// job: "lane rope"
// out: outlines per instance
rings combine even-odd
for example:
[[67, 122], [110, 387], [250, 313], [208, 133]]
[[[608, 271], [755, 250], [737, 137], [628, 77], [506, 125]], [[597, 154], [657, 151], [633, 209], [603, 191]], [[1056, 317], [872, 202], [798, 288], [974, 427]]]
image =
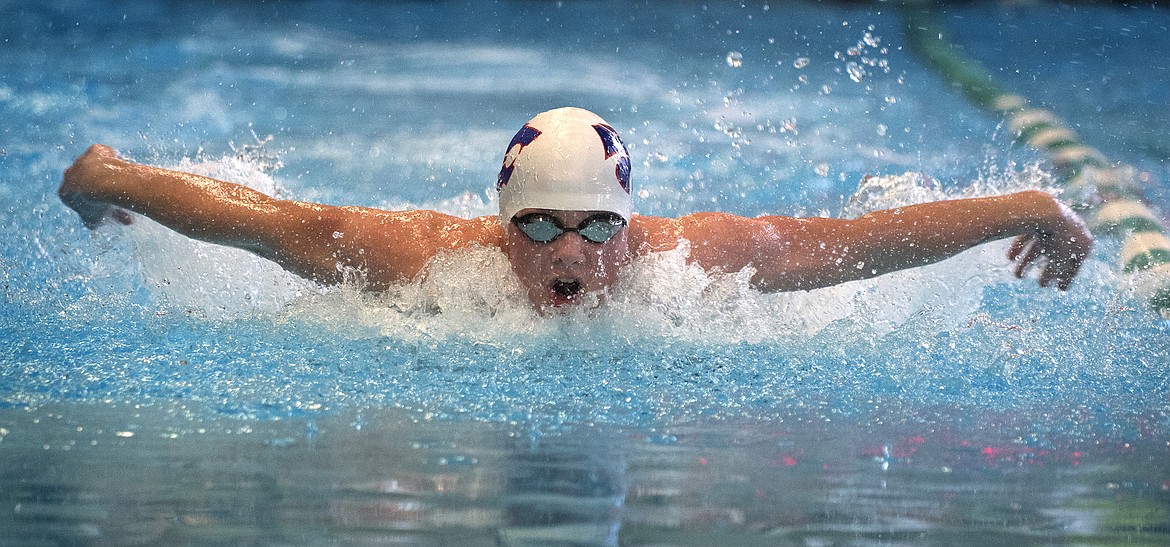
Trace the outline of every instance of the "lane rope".
[[1060, 198], [1080, 214], [1097, 234], [1119, 237], [1123, 241], [1118, 262], [1120, 274], [1137, 298], [1144, 301], [1164, 318], [1170, 319], [1170, 238], [1159, 214], [1145, 201], [1135, 168], [1109, 161], [1100, 151], [1083, 143], [1076, 133], [1052, 111], [1030, 106], [1026, 98], [1008, 91], [996, 82], [992, 74], [978, 62], [966, 56], [946, 39], [946, 28], [932, 10], [934, 5], [927, 1], [907, 0], [901, 6], [908, 43], [925, 64], [937, 72], [971, 103], [985, 110], [1003, 116], [1015, 142], [1047, 153], [1053, 165], [1061, 191]]

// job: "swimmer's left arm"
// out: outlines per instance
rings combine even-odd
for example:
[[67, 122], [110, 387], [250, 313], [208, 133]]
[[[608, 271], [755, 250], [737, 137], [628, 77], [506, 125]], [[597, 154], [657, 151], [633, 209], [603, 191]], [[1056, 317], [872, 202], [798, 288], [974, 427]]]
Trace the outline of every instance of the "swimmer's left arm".
[[1067, 290], [1094, 243], [1083, 220], [1049, 194], [1035, 190], [1002, 196], [933, 202], [870, 213], [857, 219], [763, 217], [752, 219], [708, 212], [683, 218], [682, 236], [692, 243], [692, 259], [708, 270], [737, 271], [748, 265], [756, 269], [752, 284], [765, 291], [807, 290], [870, 277], [941, 261], [980, 244], [1015, 236], [1008, 258], [1016, 262], [1015, 273], [1018, 278], [1032, 265], [1041, 266], [1039, 284]]

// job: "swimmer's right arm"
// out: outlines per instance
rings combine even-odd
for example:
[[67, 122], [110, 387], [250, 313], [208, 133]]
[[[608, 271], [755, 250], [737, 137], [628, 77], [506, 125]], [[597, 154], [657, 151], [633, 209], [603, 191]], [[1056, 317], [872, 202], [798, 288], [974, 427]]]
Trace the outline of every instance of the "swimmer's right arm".
[[203, 241], [244, 249], [276, 262], [289, 271], [321, 283], [332, 284], [340, 282], [346, 270], [363, 271], [369, 290], [379, 290], [416, 276], [439, 248], [452, 248], [490, 239], [487, 223], [459, 219], [428, 211], [391, 212], [357, 207], [339, 207], [277, 199], [242, 186], [197, 175], [137, 164], [120, 159], [112, 148], [94, 144], [66, 170], [58, 193], [62, 201], [79, 214], [87, 227], [94, 228], [108, 218], [129, 225], [131, 217], [125, 211], [142, 214], [179, 233]]
[[102, 145], [93, 145], [66, 170], [58, 193], [62, 201], [77, 212], [87, 228], [95, 228], [109, 218], [126, 225], [132, 221], [128, 211], [146, 216], [183, 235], [207, 242], [241, 248], [277, 262], [287, 269], [305, 277], [323, 282], [335, 281], [338, 269], [330, 266], [337, 261], [324, 245], [315, 244], [311, 231], [297, 224], [306, 225], [309, 218], [315, 218], [319, 222], [328, 222], [329, 208], [318, 206], [317, 215], [310, 216], [312, 205], [281, 201], [246, 187], [193, 174], [137, 164], [121, 159], [112, 148]]

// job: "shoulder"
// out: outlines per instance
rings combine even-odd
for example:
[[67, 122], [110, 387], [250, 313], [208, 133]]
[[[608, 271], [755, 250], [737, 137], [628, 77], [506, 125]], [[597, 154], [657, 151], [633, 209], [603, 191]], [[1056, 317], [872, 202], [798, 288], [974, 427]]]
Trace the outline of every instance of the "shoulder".
[[739, 246], [752, 243], [758, 244], [765, 240], [782, 238], [801, 223], [801, 219], [774, 216], [751, 218], [723, 212], [700, 212], [678, 217], [659, 217], [635, 215], [631, 222], [631, 240], [645, 252], [650, 252], [674, 249], [683, 240], [695, 246]]
[[504, 233], [495, 216], [484, 216], [467, 219], [431, 210], [415, 210], [393, 211], [361, 207], [338, 207], [350, 229], [368, 236], [379, 236], [397, 238], [407, 236], [412, 241], [442, 248], [456, 248], [472, 244], [499, 245]]
[[800, 241], [807, 241], [808, 219], [778, 216], [766, 216], [751, 218], [727, 213], [703, 212], [676, 218], [635, 217], [632, 223], [631, 240], [636, 256], [674, 249], [684, 244], [688, 246], [687, 260], [700, 266], [708, 271], [735, 272], [751, 265], [758, 272], [772, 272], [789, 264], [793, 258], [810, 250], [801, 248]]
[[393, 211], [356, 207], [338, 207], [339, 220], [329, 232], [327, 247], [333, 252], [327, 264], [339, 263], [357, 268], [365, 273], [369, 288], [373, 290], [382, 290], [396, 283], [412, 279], [424, 271], [430, 261], [437, 253], [476, 246], [502, 248], [503, 231], [494, 215], [468, 219], [428, 210]]

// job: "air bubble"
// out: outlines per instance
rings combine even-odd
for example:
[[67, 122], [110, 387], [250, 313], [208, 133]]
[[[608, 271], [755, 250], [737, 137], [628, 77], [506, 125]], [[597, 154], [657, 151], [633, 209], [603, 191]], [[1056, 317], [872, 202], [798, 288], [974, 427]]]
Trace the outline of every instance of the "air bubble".
[[738, 68], [742, 67], [743, 63], [743, 57], [741, 53], [737, 51], [732, 51], [727, 54], [726, 59], [727, 65], [733, 68]]
[[800, 69], [804, 68], [810, 64], [811, 60], [806, 57], [799, 57], [794, 61], [793, 65], [795, 69]]

